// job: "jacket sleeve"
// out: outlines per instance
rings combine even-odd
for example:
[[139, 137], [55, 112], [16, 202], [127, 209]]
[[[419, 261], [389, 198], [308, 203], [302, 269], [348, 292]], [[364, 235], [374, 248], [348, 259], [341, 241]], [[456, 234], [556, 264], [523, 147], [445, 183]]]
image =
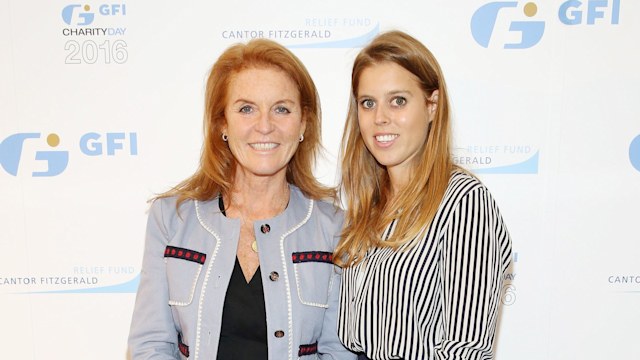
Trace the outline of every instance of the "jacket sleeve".
[[480, 187], [471, 191], [462, 198], [451, 215], [442, 244], [441, 271], [443, 311], [443, 340], [435, 349], [435, 360], [459, 360], [492, 359], [494, 337], [496, 329], [503, 275], [510, 261], [510, 238], [496, 205], [486, 188]]
[[[340, 341], [337, 333], [338, 325], [339, 300], [340, 294], [342, 270], [335, 265], [331, 280], [331, 286], [329, 289], [328, 308], [326, 309], [324, 318], [322, 332], [318, 340], [318, 351], [320, 359], [327, 360], [349, 360], [356, 359], [357, 356], [346, 348]], [[332, 247], [334, 250], [340, 239], [344, 218], [341, 210], [335, 214], [331, 225], [335, 227], [332, 232]]]
[[164, 251], [169, 239], [169, 235], [164, 223], [163, 206], [170, 206], [163, 199], [153, 201], [148, 218], [140, 282], [136, 298], [128, 342], [131, 360], [152, 360], [179, 359], [177, 340], [178, 335], [174, 323], [171, 310], [168, 304], [168, 288], [164, 258]]
[[336, 270], [332, 276], [332, 281], [329, 296], [328, 308], [325, 313], [322, 332], [318, 340], [318, 351], [320, 355], [320, 359], [327, 360], [349, 360], [356, 359], [356, 355], [345, 348], [338, 338], [337, 329], [337, 318], [339, 303], [339, 298], [341, 275], [338, 268], [335, 267]]

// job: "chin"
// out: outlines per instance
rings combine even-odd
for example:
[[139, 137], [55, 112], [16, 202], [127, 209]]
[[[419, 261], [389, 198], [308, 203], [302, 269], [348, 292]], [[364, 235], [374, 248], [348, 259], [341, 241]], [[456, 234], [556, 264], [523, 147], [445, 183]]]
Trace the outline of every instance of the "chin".
[[379, 164], [386, 167], [395, 165], [399, 162], [394, 159], [387, 156], [382, 156], [376, 157], [374, 156]]
[[280, 171], [284, 171], [286, 169], [286, 165], [285, 167], [258, 167], [250, 169], [247, 169], [248, 172], [256, 176], [266, 177], [270, 176], [274, 176], [278, 174]]

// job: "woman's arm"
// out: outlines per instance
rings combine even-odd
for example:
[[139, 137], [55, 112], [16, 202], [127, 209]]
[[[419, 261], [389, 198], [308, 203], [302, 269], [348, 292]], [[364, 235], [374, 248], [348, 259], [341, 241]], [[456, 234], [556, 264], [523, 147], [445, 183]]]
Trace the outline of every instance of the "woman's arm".
[[179, 359], [177, 340], [178, 335], [175, 328], [171, 310], [168, 304], [168, 289], [164, 256], [164, 251], [169, 238], [164, 222], [163, 213], [163, 199], [154, 201], [151, 207], [148, 220], [145, 243], [145, 247], [139, 286], [136, 299], [128, 342], [132, 360], [148, 360]]
[[356, 359], [356, 355], [345, 348], [338, 338], [337, 329], [337, 319], [339, 308], [339, 300], [341, 280], [341, 273], [335, 270], [332, 279], [332, 283], [329, 295], [328, 307], [325, 313], [322, 332], [318, 340], [318, 349], [321, 359], [327, 360], [331, 359], [336, 360], [340, 359], [349, 360]]
[[[328, 307], [325, 312], [321, 334], [318, 340], [318, 350], [320, 359], [327, 360], [356, 360], [356, 355], [350, 351], [340, 342], [337, 331], [338, 329], [338, 322], [339, 302], [342, 274], [342, 270], [335, 265], [330, 281], [330, 285], [328, 297]], [[342, 211], [331, 206], [326, 208], [327, 219], [331, 220], [322, 225], [331, 236], [330, 240], [332, 250], [336, 247], [339, 242], [344, 220], [344, 215]]]
[[493, 355], [493, 346], [496, 329], [503, 275], [510, 261], [511, 246], [509, 235], [494, 201], [486, 188], [480, 187], [471, 191], [462, 198], [450, 218], [444, 236], [440, 261], [443, 311], [443, 340], [435, 349], [436, 359], [443, 360], [491, 359]]

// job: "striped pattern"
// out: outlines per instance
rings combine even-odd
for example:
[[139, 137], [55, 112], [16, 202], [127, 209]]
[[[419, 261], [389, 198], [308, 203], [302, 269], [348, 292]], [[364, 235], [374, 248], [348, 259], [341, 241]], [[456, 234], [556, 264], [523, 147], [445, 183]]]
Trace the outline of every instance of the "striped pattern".
[[[465, 359], [491, 359], [503, 277], [511, 259], [511, 240], [495, 203], [487, 189], [475, 177], [457, 171], [452, 174], [447, 190], [432, 224], [426, 230], [418, 244], [411, 248], [405, 246], [396, 251], [389, 248], [371, 249], [362, 263], [344, 270], [341, 292], [339, 322], [339, 335], [344, 344], [353, 351], [365, 353], [372, 360], [395, 359]], [[386, 239], [394, 230], [395, 222], [391, 222], [383, 235]]]

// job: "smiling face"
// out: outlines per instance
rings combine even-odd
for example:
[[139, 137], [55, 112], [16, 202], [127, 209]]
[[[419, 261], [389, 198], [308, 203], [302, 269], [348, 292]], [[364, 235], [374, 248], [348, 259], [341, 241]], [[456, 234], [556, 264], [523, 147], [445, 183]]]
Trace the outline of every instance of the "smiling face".
[[241, 71], [233, 77], [229, 85], [227, 103], [225, 109], [226, 124], [223, 128], [223, 133], [228, 135], [228, 145], [237, 163], [236, 178], [256, 176], [285, 176], [287, 166], [298, 147], [300, 135], [304, 133], [305, 128], [300, 100], [300, 94], [295, 84], [287, 74], [276, 68], [250, 68]]
[[[386, 167], [394, 187], [400, 183], [406, 182], [413, 166], [427, 139], [429, 124], [434, 119], [436, 105], [428, 102], [415, 76], [401, 66], [391, 62], [382, 62], [367, 67], [361, 73], [357, 90], [358, 120], [361, 135], [367, 148], [380, 164]], [[437, 89], [428, 100], [436, 102], [437, 97]]]

